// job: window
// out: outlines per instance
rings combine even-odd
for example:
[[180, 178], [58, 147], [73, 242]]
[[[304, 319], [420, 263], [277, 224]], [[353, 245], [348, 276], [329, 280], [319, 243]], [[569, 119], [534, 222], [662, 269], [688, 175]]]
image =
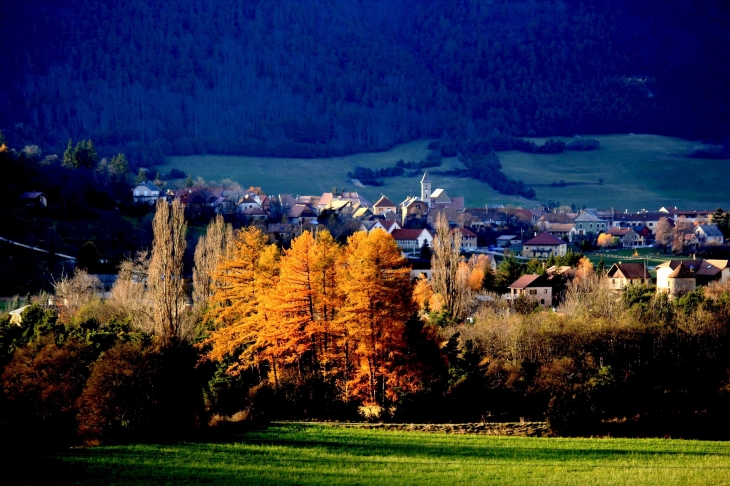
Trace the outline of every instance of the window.
[[148, 192], [146, 189], [144, 192], [144, 196], [148, 196]]
[[547, 294], [548, 293], [548, 289], [544, 289], [544, 293]]
[[139, 190], [135, 190], [134, 194], [135, 196], [139, 196]]
[[530, 295], [537, 295], [537, 290], [535, 289], [530, 289], [529, 292]]
[[541, 299], [540, 302], [541, 305], [544, 305], [545, 304], [545, 300], [543, 299]]

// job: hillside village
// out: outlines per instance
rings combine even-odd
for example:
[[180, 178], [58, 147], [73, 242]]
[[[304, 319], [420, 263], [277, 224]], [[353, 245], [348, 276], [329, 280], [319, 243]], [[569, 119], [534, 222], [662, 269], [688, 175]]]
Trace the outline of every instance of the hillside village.
[[[381, 229], [391, 235], [411, 264], [413, 277], [431, 277], [431, 256], [437, 219], [445, 217], [453, 232], [459, 232], [461, 251], [468, 259], [475, 255], [485, 255], [492, 273], [497, 271], [497, 263], [508, 255], [522, 261], [556, 259], [596, 250], [610, 255], [611, 251], [626, 249], [662, 248], [668, 253], [665, 261], [654, 268], [635, 256], [634, 261], [618, 262], [606, 269], [612, 288], [618, 290], [632, 284], [656, 285], [656, 291], [674, 298], [715, 281], [730, 282], [730, 261], [722, 258], [703, 259], [696, 255], [725, 255], [729, 216], [721, 210], [690, 210], [662, 207], [657, 210], [636, 212], [569, 207], [524, 209], [507, 206], [467, 207], [464, 197], [448, 194], [444, 189], [435, 187], [429, 173], [424, 173], [420, 183], [420, 194], [395, 203], [384, 193], [375, 203], [353, 191], [335, 190], [318, 195], [267, 194], [259, 187], [251, 187], [247, 190], [203, 187], [163, 191], [148, 180], [133, 188], [133, 200], [140, 204], [154, 204], [159, 198], [178, 199], [185, 205], [189, 217], [209, 218], [216, 213], [246, 225], [256, 225], [266, 232], [271, 242], [287, 248], [292, 240], [306, 231], [316, 232], [319, 227], [326, 227], [342, 240], [355, 231], [370, 232]], [[522, 275], [509, 286], [504, 297], [511, 300], [522, 295], [535, 297], [544, 306], [557, 306], [566, 280], [575, 273], [568, 265], [551, 265], [539, 273]]]

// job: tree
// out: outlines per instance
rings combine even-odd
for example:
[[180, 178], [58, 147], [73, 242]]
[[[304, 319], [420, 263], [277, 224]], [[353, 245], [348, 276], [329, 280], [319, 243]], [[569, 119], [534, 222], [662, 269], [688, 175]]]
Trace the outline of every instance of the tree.
[[615, 238], [611, 235], [607, 233], [603, 233], [598, 236], [597, 242], [598, 246], [602, 247], [603, 248], [607, 248], [615, 246]]
[[393, 238], [383, 230], [377, 230], [368, 234], [357, 232], [349, 238], [348, 243], [338, 277], [340, 291], [345, 299], [339, 314], [339, 320], [345, 331], [343, 346], [344, 353], [345, 397], [357, 397], [367, 405], [383, 405], [393, 402], [401, 393], [418, 389], [420, 384], [414, 374], [418, 371], [406, 366], [403, 358], [406, 352], [405, 338], [405, 324], [415, 311], [412, 300], [412, 289], [410, 281], [410, 271]]
[[127, 159], [124, 153], [119, 153], [112, 158], [109, 164], [109, 171], [115, 178], [119, 179], [123, 179], [125, 175], [129, 169], [129, 164]]
[[673, 229], [667, 218], [662, 218], [658, 221], [655, 237], [656, 242], [663, 247], [665, 253], [668, 246], [672, 243], [673, 235]]
[[208, 300], [213, 294], [213, 288], [215, 284], [213, 277], [214, 272], [219, 262], [225, 255], [233, 239], [233, 231], [231, 225], [226, 223], [221, 215], [217, 215], [209, 224], [205, 234], [200, 237], [195, 248], [194, 257], [193, 280], [193, 300], [197, 305], [205, 306]]
[[498, 265], [497, 272], [495, 279], [495, 290], [500, 293], [505, 293], [510, 285], [520, 278], [524, 272], [524, 264], [520, 263], [518, 259], [513, 255], [510, 255], [505, 257], [503, 261]]
[[672, 249], [674, 253], [678, 253], [680, 254], [684, 252], [687, 244], [687, 237], [693, 233], [693, 226], [692, 222], [686, 220], [685, 216], [680, 216], [675, 222], [672, 241]]
[[194, 182], [191, 174], [188, 174], [185, 181], [185, 187], [187, 188], [191, 188], [194, 186]]
[[148, 284], [151, 299], [154, 304], [153, 317], [154, 331], [167, 343], [176, 343], [184, 337], [183, 320], [183, 313], [187, 305], [185, 286], [183, 278], [183, 257], [187, 245], [185, 237], [187, 229], [187, 225], [184, 218], [184, 208], [180, 200], [174, 200], [170, 206], [163, 198], [157, 201], [155, 216], [152, 223], [153, 235], [153, 242], [149, 269]]
[[136, 176], [135, 182], [136, 184], [140, 184], [144, 183], [147, 179], [147, 173], [146, 169], [142, 168], [141, 167], [138, 171], [137, 178]]
[[235, 233], [231, 249], [218, 263], [213, 278], [220, 284], [213, 287], [213, 294], [209, 301], [209, 314], [214, 320], [216, 328], [205, 342], [210, 346], [209, 357], [217, 361], [222, 361], [231, 354], [236, 360], [227, 371], [237, 373], [244, 368], [266, 364], [270, 366], [270, 382], [278, 384], [278, 361], [277, 338], [275, 334], [269, 332], [269, 324], [270, 313], [266, 307], [269, 297], [275, 286], [278, 279], [280, 255], [277, 246], [268, 244], [267, 236], [256, 227], [248, 227]]
[[68, 141], [66, 150], [64, 152], [62, 164], [64, 168], [65, 167], [71, 169], [75, 167], [75, 156], [73, 143], [71, 138]]
[[95, 242], [89, 241], [83, 244], [79, 251], [77, 258], [77, 268], [83, 269], [89, 272], [95, 272], [100, 258]]
[[438, 215], [436, 231], [433, 244], [434, 246], [432, 260], [432, 286], [435, 293], [440, 295], [442, 303], [442, 311], [448, 319], [458, 318], [459, 305], [464, 288], [459, 284], [458, 275], [460, 257], [461, 235], [459, 231], [450, 231], [446, 214], [442, 213]]

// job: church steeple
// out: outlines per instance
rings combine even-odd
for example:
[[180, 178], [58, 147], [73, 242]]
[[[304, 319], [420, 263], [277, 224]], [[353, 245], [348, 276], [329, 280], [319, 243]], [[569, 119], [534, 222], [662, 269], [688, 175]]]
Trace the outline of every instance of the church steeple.
[[421, 200], [430, 208], [432, 207], [431, 202], [431, 182], [427, 172], [425, 172], [421, 181]]

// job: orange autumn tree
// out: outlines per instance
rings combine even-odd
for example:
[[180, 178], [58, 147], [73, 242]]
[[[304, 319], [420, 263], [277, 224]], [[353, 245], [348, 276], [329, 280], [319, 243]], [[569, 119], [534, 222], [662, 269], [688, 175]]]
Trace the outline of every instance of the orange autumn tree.
[[214, 279], [217, 283], [210, 301], [210, 314], [217, 326], [204, 343], [210, 345], [209, 357], [216, 360], [221, 360], [229, 354], [238, 354], [238, 361], [229, 371], [235, 373], [240, 369], [267, 361], [271, 362], [272, 381], [278, 383], [277, 364], [281, 353], [279, 340], [272, 339], [269, 327], [273, 325], [266, 304], [277, 282], [279, 269], [279, 253], [276, 246], [267, 244], [267, 237], [258, 228], [247, 228], [236, 233], [232, 251], [220, 261], [214, 273]]
[[359, 398], [366, 405], [381, 405], [395, 400], [398, 396], [397, 390], [408, 391], [415, 389], [418, 382], [402, 359], [406, 351], [405, 339], [405, 322], [413, 315], [415, 308], [412, 301], [412, 289], [410, 281], [410, 271], [393, 238], [380, 228], [368, 234], [359, 231], [349, 238], [339, 276], [339, 288], [345, 297], [338, 319], [345, 331], [344, 341], [346, 386], [344, 392], [347, 397]]
[[269, 301], [271, 314], [274, 325], [268, 327], [268, 339], [277, 341], [283, 362], [288, 365], [297, 363], [300, 373], [304, 365], [310, 370], [326, 376], [335, 371], [339, 352], [337, 338], [341, 334], [332, 323], [341, 300], [336, 285], [336, 269], [340, 256], [341, 248], [327, 230], [322, 230], [315, 240], [310, 232], [306, 232], [292, 241], [291, 247], [281, 259], [278, 283]]

